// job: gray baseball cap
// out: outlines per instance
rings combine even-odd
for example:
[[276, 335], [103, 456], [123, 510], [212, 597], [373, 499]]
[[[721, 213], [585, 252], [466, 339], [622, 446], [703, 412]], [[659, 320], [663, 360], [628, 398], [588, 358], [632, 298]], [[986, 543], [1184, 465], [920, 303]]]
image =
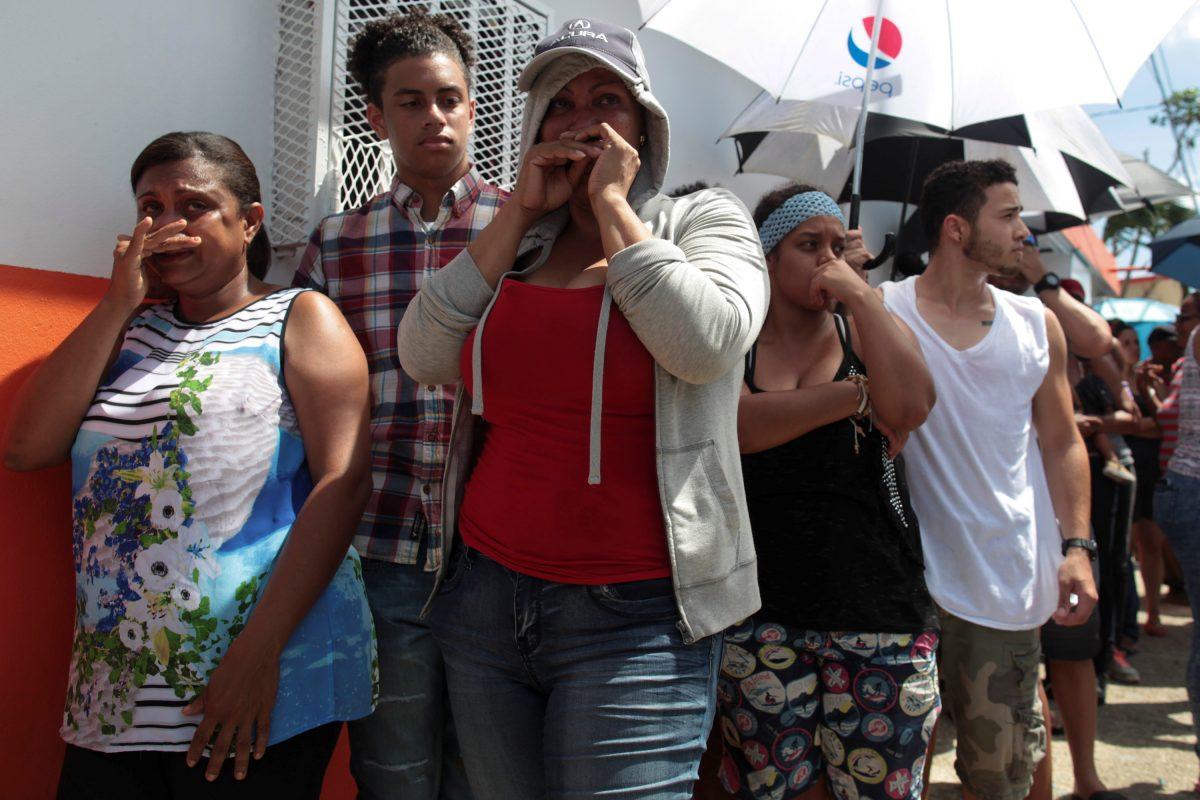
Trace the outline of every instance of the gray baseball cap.
[[589, 56], [602, 62], [630, 84], [643, 84], [649, 88], [644, 59], [640, 46], [633, 32], [623, 27], [590, 18], [575, 18], [568, 21], [555, 32], [544, 38], [536, 45], [533, 59], [526, 65], [518, 80], [518, 90], [529, 91], [540, 72], [551, 62], [567, 54], [577, 53]]

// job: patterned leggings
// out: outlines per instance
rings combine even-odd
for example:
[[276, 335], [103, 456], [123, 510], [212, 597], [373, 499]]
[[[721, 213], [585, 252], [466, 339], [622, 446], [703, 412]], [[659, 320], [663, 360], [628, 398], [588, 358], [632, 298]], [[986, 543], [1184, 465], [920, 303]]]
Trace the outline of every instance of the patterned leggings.
[[753, 618], [727, 631], [718, 690], [718, 711], [724, 746], [720, 777], [725, 789], [737, 797], [756, 800], [787, 800], [801, 795], [824, 773], [837, 800], [855, 800], [861, 795], [899, 800], [920, 798], [927, 743], [940, 709], [935, 654], [939, 637], [934, 630], [910, 634], [826, 632], [797, 629]]

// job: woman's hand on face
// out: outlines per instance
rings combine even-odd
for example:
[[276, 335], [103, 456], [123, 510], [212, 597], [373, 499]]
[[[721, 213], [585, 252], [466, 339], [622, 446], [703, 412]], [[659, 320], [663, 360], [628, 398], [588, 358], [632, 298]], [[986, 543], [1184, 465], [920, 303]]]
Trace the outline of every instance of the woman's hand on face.
[[514, 194], [521, 207], [539, 216], [563, 206], [584, 178], [588, 168], [601, 153], [600, 148], [593, 144], [577, 141], [563, 137], [556, 141], [542, 142], [533, 146], [527, 154]]
[[148, 256], [197, 246], [201, 241], [199, 237], [187, 236], [181, 232], [187, 227], [187, 220], [176, 220], [151, 233], [152, 218], [146, 217], [137, 223], [131, 236], [119, 235], [113, 254], [114, 261], [111, 284], [105, 296], [126, 311], [132, 312], [145, 300], [152, 282], [145, 260]]
[[577, 141], [594, 142], [601, 151], [588, 177], [587, 189], [589, 198], [594, 202], [607, 196], [613, 199], [625, 200], [641, 165], [640, 157], [636, 148], [626, 141], [608, 123], [600, 123], [579, 131], [563, 133], [564, 138], [569, 137]]
[[232, 746], [236, 746], [234, 769], [235, 778], [241, 780], [246, 774], [252, 750], [256, 760], [264, 755], [270, 733], [270, 718], [276, 699], [279, 675], [279, 656], [277, 652], [241, 638], [235, 638], [199, 696], [182, 710], [185, 715], [203, 714], [187, 754], [187, 765], [193, 767], [200, 762], [205, 747], [211, 743], [211, 750], [205, 774], [207, 780], [215, 780]]
[[856, 298], [872, 290], [861, 275], [842, 258], [826, 260], [819, 265], [810, 282], [810, 301], [816, 305], [827, 305], [829, 297], [850, 306]]

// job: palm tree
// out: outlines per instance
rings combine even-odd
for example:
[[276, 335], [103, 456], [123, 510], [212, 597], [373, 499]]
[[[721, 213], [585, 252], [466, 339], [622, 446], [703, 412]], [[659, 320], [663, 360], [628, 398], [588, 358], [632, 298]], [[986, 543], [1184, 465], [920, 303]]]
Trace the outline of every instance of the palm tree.
[[1153, 205], [1147, 204], [1139, 208], [1109, 217], [1105, 222], [1103, 237], [1111, 252], [1118, 256], [1128, 252], [1128, 256], [1122, 259], [1125, 264], [1134, 264], [1140, 249], [1152, 239], [1164, 233], [1176, 225], [1196, 215], [1192, 209], [1174, 202], [1166, 202]]

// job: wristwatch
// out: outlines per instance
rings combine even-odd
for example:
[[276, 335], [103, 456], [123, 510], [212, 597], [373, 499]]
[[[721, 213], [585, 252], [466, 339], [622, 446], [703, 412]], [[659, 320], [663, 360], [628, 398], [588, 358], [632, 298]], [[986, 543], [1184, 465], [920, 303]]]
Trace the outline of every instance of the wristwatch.
[[1097, 548], [1094, 539], [1076, 538], [1062, 540], [1062, 554], [1066, 556], [1070, 548], [1077, 547], [1087, 551], [1090, 561], [1095, 561], [1097, 557]]
[[1035, 294], [1039, 294], [1043, 291], [1059, 288], [1061, 283], [1061, 279], [1056, 273], [1048, 271], [1033, 287]]

